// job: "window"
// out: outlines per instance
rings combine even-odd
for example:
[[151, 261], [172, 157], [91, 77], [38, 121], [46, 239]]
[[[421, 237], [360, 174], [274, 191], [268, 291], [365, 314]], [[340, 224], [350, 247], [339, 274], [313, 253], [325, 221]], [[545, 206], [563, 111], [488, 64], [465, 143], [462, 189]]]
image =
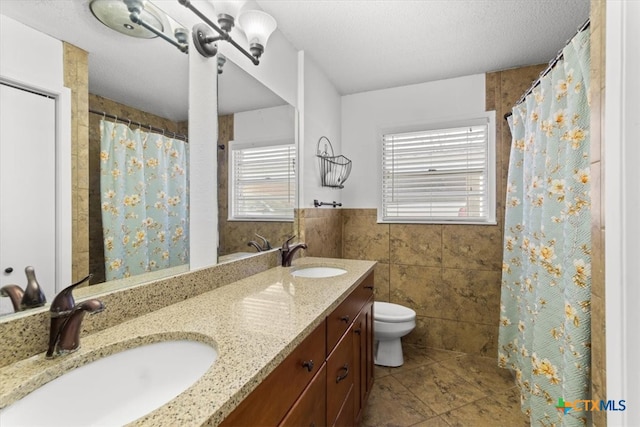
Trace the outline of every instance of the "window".
[[381, 205], [379, 211], [379, 222], [438, 223], [460, 223], [495, 224], [495, 112], [490, 112], [483, 117], [434, 126], [430, 125], [382, 133], [381, 180]]
[[293, 221], [295, 203], [296, 181], [295, 167], [296, 149], [293, 141], [278, 141], [247, 143], [234, 141], [230, 142], [231, 150], [231, 159], [229, 171], [229, 220]]

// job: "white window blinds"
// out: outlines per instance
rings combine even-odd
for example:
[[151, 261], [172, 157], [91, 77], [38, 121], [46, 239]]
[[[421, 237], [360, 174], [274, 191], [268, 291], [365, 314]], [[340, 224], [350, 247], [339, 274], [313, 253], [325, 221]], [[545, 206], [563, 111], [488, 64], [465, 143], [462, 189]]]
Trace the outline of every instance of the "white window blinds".
[[495, 223], [495, 161], [493, 145], [494, 138], [490, 136], [490, 120], [486, 119], [472, 120], [467, 124], [428, 130], [415, 130], [404, 132], [385, 133], [382, 137], [382, 197], [381, 222]]
[[295, 203], [296, 179], [295, 167], [296, 149], [293, 142], [285, 141], [255, 144], [231, 142], [231, 156], [229, 185], [230, 189], [229, 200], [229, 218], [233, 220], [293, 220]]

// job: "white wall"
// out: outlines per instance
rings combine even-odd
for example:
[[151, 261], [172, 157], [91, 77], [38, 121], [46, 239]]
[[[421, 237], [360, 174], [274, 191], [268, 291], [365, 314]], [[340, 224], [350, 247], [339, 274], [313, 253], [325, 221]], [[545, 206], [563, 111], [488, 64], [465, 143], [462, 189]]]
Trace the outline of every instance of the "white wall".
[[443, 121], [485, 112], [485, 74], [478, 74], [463, 77], [356, 94], [342, 97], [342, 150], [344, 155], [353, 161], [351, 174], [342, 190], [343, 208], [376, 208], [378, 199], [378, 149], [381, 130], [389, 127]]
[[238, 113], [234, 114], [234, 141], [239, 141], [243, 142], [252, 141], [264, 141], [280, 139], [295, 140], [295, 109], [289, 105], [273, 107]]
[[327, 187], [322, 187], [316, 157], [316, 147], [320, 137], [325, 136], [331, 141], [335, 155], [341, 154], [341, 97], [334, 86], [319, 68], [316, 63], [303, 52], [299, 52], [299, 58], [300, 74], [302, 79], [299, 106], [301, 118], [300, 129], [301, 140], [299, 146], [299, 157], [301, 165], [301, 176], [299, 200], [299, 207], [304, 208], [313, 207], [313, 199], [327, 202], [336, 201], [341, 202], [341, 190]]
[[62, 87], [64, 83], [63, 56], [63, 46], [62, 42], [43, 33], [34, 30], [27, 26], [4, 15], [0, 15], [0, 76], [23, 82], [36, 87]]

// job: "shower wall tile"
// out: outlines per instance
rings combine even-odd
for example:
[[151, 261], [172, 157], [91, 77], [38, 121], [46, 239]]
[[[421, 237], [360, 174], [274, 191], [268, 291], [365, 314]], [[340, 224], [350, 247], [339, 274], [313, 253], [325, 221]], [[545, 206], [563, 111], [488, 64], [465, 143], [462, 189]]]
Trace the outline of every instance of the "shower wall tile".
[[460, 268], [486, 270], [501, 270], [502, 261], [502, 231], [499, 227], [495, 226], [451, 225], [443, 225], [443, 267], [448, 268]]
[[391, 262], [395, 264], [416, 265], [435, 267], [440, 267], [442, 263], [442, 225], [434, 224], [390, 224], [390, 254]]
[[266, 238], [271, 244], [274, 249], [280, 247], [285, 240], [294, 234], [293, 226], [293, 222], [264, 222], [252, 221], [248, 222], [234, 221], [227, 221], [223, 228], [220, 228], [220, 234], [225, 233], [224, 243], [224, 247], [221, 245], [219, 249], [219, 255], [241, 252], [255, 252], [256, 249], [248, 245], [248, 241], [256, 241], [261, 242], [256, 236], [256, 233]]
[[87, 274], [89, 270], [89, 227], [88, 220], [89, 210], [88, 199], [89, 177], [89, 168], [87, 159], [88, 147], [88, 56], [87, 52], [71, 44], [63, 42], [64, 85], [71, 90], [71, 152], [72, 176], [72, 280], [76, 280]]
[[332, 258], [342, 258], [342, 214], [340, 209], [326, 209], [310, 208], [300, 210], [300, 240], [305, 242], [309, 248], [303, 253], [307, 256], [312, 256]]
[[390, 270], [390, 302], [400, 304], [409, 307], [415, 311], [417, 315], [442, 318], [450, 308], [450, 301], [447, 301], [443, 287], [442, 274], [442, 269], [429, 267], [401, 265], [392, 264]]
[[442, 282], [442, 288], [444, 299], [451, 308], [441, 317], [449, 319], [488, 325], [498, 325], [500, 314], [501, 271], [449, 269], [443, 269]]
[[374, 297], [376, 301], [390, 301], [390, 264], [386, 263], [380, 263], [380, 262], [376, 264], [374, 272]]
[[377, 224], [376, 210], [372, 209], [367, 210], [359, 209], [354, 212], [349, 212], [352, 210], [346, 209], [343, 212], [343, 257], [349, 259], [374, 260], [385, 263], [389, 263], [390, 229], [389, 224]]

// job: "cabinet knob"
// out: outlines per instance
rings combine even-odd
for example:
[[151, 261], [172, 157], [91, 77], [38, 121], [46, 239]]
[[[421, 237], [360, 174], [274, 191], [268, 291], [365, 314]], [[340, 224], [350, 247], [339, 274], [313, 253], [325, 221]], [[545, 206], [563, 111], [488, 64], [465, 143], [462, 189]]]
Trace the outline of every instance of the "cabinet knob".
[[5, 268], [4, 272], [8, 274], [9, 274], [13, 272], [13, 268], [12, 267], [9, 267]]
[[361, 328], [357, 328], [359, 329], [354, 329], [354, 333], [358, 335], [362, 334], [361, 333]]
[[340, 318], [340, 320], [346, 322], [344, 323], [348, 323], [350, 319], [349, 315], [345, 315]]
[[312, 371], [314, 367], [314, 363], [313, 360], [308, 360], [310, 361], [304, 361], [302, 364], [303, 368], [304, 367], [310, 372]]
[[340, 371], [344, 371], [344, 373], [340, 375], [336, 378], [336, 383], [338, 383], [343, 380], [347, 378], [349, 371], [349, 367], [347, 362], [343, 367], [340, 368]]

